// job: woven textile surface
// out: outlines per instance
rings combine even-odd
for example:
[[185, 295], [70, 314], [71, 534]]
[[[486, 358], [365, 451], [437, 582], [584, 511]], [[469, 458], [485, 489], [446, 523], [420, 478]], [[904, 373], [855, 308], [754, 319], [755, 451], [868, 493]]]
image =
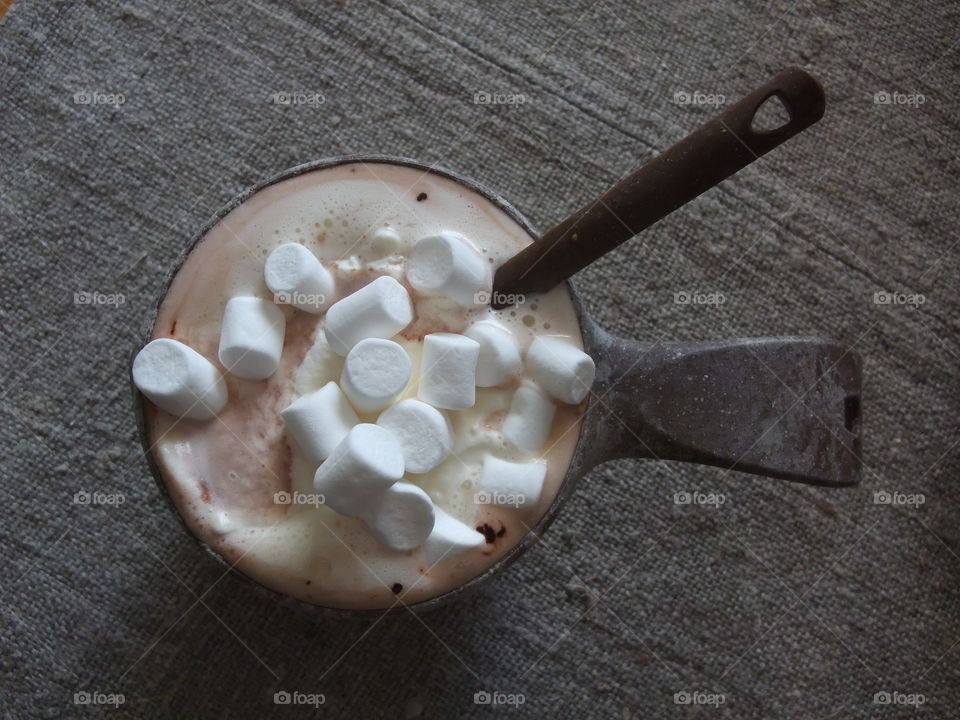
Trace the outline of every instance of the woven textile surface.
[[[204, 1], [142, 2], [18, 0], [0, 24], [0, 252], [2, 256], [2, 472], [0, 676], [5, 716], [451, 718], [515, 712], [533, 717], [666, 718], [695, 710], [710, 718], [955, 717], [960, 705], [960, 615], [958, 245], [959, 6], [952, 2], [617, 3], [607, 0], [525, 3]], [[461, 602], [418, 617], [406, 612], [378, 619], [323, 620], [278, 607], [202, 552], [173, 516], [152, 478], [136, 437], [128, 365], [170, 267], [198, 227], [243, 189], [293, 165], [338, 154], [382, 153], [435, 162], [474, 178], [511, 201], [539, 228], [547, 228], [789, 64], [809, 69], [825, 85], [828, 111], [821, 122], [577, 275], [587, 311], [612, 332], [650, 340], [697, 340], [770, 335], [825, 335], [845, 341], [864, 357], [864, 481], [859, 487], [832, 491], [703, 467], [634, 460], [610, 462], [590, 472], [542, 540], [498, 578]], [[676, 503], [678, 491], [721, 494], [721, 507]], [[723, 304], [678, 303], [677, 293], [715, 294]], [[123, 497], [123, 504], [74, 502], [82, 492]], [[277, 692], [298, 693], [303, 705], [275, 705]], [[299, 93], [313, 102], [277, 103], [280, 93]], [[520, 707], [484, 704], [483, 691]]]

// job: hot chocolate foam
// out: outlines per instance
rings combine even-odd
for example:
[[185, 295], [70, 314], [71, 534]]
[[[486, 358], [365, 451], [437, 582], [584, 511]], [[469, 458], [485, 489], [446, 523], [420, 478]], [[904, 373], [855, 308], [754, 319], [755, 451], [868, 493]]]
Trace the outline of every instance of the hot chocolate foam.
[[[501, 427], [522, 376], [514, 373], [496, 387], [477, 387], [474, 406], [449, 412], [454, 445], [448, 458], [427, 472], [403, 477], [430, 495], [446, 529], [452, 518], [485, 532], [485, 540], [475, 549], [452, 528], [450, 543], [459, 549], [433, 566], [433, 549], [389, 550], [360, 519], [340, 515], [318, 502], [312, 481], [317, 462], [307, 459], [286, 431], [279, 413], [301, 397], [341, 378], [344, 358], [329, 347], [323, 328], [325, 316], [280, 305], [287, 326], [277, 371], [264, 381], [242, 380], [216, 362], [224, 309], [231, 297], [245, 296], [276, 300], [264, 283], [264, 262], [272, 249], [294, 241], [314, 252], [335, 279], [335, 302], [384, 275], [404, 285], [414, 302], [414, 321], [394, 337], [419, 368], [425, 334], [464, 333], [478, 321], [497, 321], [513, 333], [523, 354], [538, 335], [556, 335], [579, 349], [582, 343], [573, 306], [563, 287], [533, 298], [511, 310], [498, 311], [420, 294], [406, 280], [406, 260], [418, 238], [452, 232], [468, 237], [493, 270], [531, 241], [521, 226], [481, 195], [445, 177], [400, 165], [352, 163], [302, 174], [260, 190], [216, 224], [187, 257], [160, 307], [152, 338], [178, 339], [215, 363], [223, 373], [230, 399], [215, 420], [181, 420], [148, 406], [148, 436], [170, 494], [191, 530], [240, 570], [264, 585], [308, 602], [333, 607], [374, 608], [391, 606], [399, 583], [404, 603], [414, 603], [442, 594], [481, 573], [514, 546], [542, 516], [558, 491], [577, 439], [580, 407], [559, 404], [542, 449], [522, 450], [504, 440]], [[547, 468], [538, 500], [521, 506], [486, 504], [480, 473], [489, 454], [509, 462], [544, 462]], [[418, 374], [415, 370], [397, 401], [418, 397]], [[376, 423], [379, 412], [358, 413], [360, 423]]]

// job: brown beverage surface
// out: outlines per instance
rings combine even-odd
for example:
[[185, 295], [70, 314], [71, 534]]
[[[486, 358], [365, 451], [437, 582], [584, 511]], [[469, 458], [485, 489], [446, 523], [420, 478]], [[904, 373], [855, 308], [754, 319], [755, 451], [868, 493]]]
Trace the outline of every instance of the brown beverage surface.
[[[521, 377], [496, 388], [478, 388], [475, 407], [449, 413], [455, 437], [452, 455], [429, 473], [404, 477], [425, 490], [436, 505], [471, 527], [485, 529], [489, 543], [429, 566], [420, 548], [406, 552], [389, 551], [372, 537], [361, 520], [338, 515], [325, 506], [310, 504], [314, 469], [288, 440], [279, 412], [297, 398], [339, 378], [343, 360], [325, 345], [322, 314], [312, 315], [281, 304], [287, 323], [281, 367], [266, 381], [246, 381], [225, 372], [230, 401], [217, 418], [201, 421], [174, 418], [147, 403], [148, 436], [167, 488], [191, 531], [238, 569], [263, 585], [313, 604], [354, 609], [387, 608], [396, 601], [396, 584], [405, 603], [416, 603], [447, 592], [483, 572], [517, 544], [545, 513], [560, 487], [578, 437], [581, 408], [559, 404], [549, 438], [541, 451], [532, 454], [506, 445], [499, 428]], [[187, 256], [160, 307], [152, 338], [170, 337], [188, 344], [223, 369], [217, 358], [221, 320], [226, 303], [233, 295], [252, 295], [273, 300], [262, 278], [268, 252], [286, 242], [300, 242], [315, 253], [336, 278], [336, 301], [381, 275], [392, 275], [408, 289], [414, 301], [415, 321], [394, 339], [409, 352], [415, 369], [401, 398], [416, 397], [422, 335], [432, 332], [462, 332], [478, 320], [495, 319], [513, 330], [523, 352], [538, 334], [564, 336], [582, 348], [576, 313], [563, 286], [506, 311], [455, 307], [451, 302], [419, 296], [405, 279], [405, 258], [418, 238], [446, 229], [466, 234], [495, 269], [532, 240], [524, 229], [488, 199], [448, 178], [401, 165], [352, 163], [306, 173], [260, 190], [216, 224]], [[478, 504], [475, 499], [480, 467], [486, 453], [519, 462], [543, 459], [548, 465], [543, 491], [536, 505], [519, 508]], [[397, 247], [374, 239], [374, 230], [389, 226], [400, 233]], [[377, 413], [360, 415], [361, 422], [375, 422]], [[283, 504], [284, 492], [301, 502]]]

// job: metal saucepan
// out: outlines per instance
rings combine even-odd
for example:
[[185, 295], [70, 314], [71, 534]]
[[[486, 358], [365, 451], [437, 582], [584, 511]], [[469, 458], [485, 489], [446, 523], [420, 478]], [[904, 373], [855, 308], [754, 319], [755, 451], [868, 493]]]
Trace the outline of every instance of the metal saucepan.
[[[461, 597], [500, 572], [521, 555], [552, 522], [583, 476], [604, 461], [628, 457], [690, 462], [822, 486], [845, 486], [859, 483], [861, 368], [859, 356], [838, 343], [818, 338], [785, 337], [698, 342], [646, 342], [610, 335], [585, 313], [576, 285], [566, 280], [581, 327], [585, 349], [597, 363], [596, 380], [587, 403], [575, 452], [559, 492], [545, 514], [522, 540], [490, 568], [452, 591], [409, 607], [420, 612]], [[143, 345], [150, 341], [157, 312], [173, 278], [194, 245], [224, 216], [259, 190], [304, 173], [346, 163], [388, 163], [408, 166], [455, 181], [489, 199], [523, 227], [534, 240], [540, 236], [518, 210], [491, 190], [460, 174], [408, 159], [384, 156], [344, 156], [297, 166], [239, 195], [208, 222], [179, 259], [142, 331]], [[161, 491], [176, 511], [151, 450], [143, 397], [134, 387], [134, 406], [146, 457]], [[315, 607], [251, 582], [278, 601], [314, 612], [359, 615], [379, 614], [384, 610], [347, 610]], [[204, 548], [226, 566], [225, 560], [201, 542]]]

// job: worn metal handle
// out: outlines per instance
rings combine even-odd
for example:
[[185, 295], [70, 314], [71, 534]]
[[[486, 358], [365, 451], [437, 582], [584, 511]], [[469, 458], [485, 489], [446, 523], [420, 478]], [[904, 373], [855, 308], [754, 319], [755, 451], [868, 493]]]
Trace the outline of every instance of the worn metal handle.
[[580, 466], [584, 471], [605, 460], [622, 457], [652, 458], [692, 462], [817, 485], [846, 486], [858, 484], [861, 477], [861, 361], [857, 353], [827, 339], [785, 337], [699, 342], [646, 343], [615, 337], [593, 325], [590, 350], [597, 361], [597, 376], [589, 413], [582, 430]]
[[[501, 266], [494, 277], [494, 307], [503, 307], [507, 298], [547, 291], [681, 206], [692, 200], [819, 120], [826, 109], [824, 93], [818, 81], [802, 69], [793, 67], [778, 74], [698, 129], [607, 190], [605, 194], [560, 222]], [[755, 119], [761, 107], [775, 96], [783, 104], [789, 118], [782, 126], [771, 130], [756, 129]]]

